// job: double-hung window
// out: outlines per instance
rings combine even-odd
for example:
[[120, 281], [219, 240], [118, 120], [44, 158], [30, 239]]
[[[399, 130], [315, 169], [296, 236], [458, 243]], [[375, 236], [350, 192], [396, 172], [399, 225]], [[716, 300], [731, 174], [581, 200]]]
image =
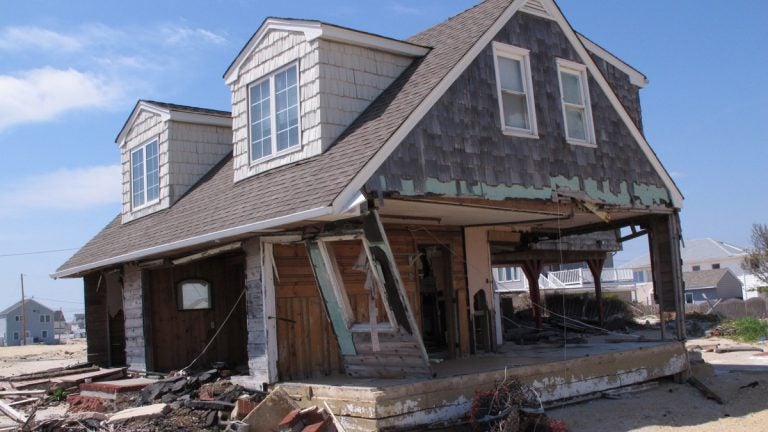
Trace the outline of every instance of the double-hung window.
[[557, 59], [563, 116], [565, 125], [566, 141], [571, 144], [591, 146], [596, 145], [588, 86], [587, 74], [585, 65], [561, 59]]
[[497, 88], [497, 93], [501, 118], [502, 129], [505, 134], [510, 135], [537, 138], [537, 126], [532, 82], [529, 50], [497, 42], [493, 42], [493, 46]]
[[520, 267], [500, 267], [496, 269], [497, 273], [497, 281], [499, 282], [520, 281]]
[[132, 207], [136, 209], [159, 200], [159, 169], [158, 140], [154, 139], [148, 143], [141, 146], [131, 152], [131, 175]]
[[296, 63], [281, 70], [250, 85], [249, 90], [250, 159], [253, 162], [283, 152], [295, 149], [300, 144], [299, 99], [298, 67]]

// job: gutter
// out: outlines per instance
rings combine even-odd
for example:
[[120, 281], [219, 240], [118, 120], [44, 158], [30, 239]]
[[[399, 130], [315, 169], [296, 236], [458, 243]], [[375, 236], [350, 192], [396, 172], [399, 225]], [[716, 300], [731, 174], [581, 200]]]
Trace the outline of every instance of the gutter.
[[150, 256], [192, 246], [196, 246], [234, 236], [266, 230], [280, 226], [315, 218], [324, 217], [337, 214], [332, 206], [326, 206], [303, 211], [279, 217], [201, 235], [132, 252], [87, 264], [61, 270], [50, 275], [54, 279], [69, 277], [85, 271], [116, 264], [133, 261]]

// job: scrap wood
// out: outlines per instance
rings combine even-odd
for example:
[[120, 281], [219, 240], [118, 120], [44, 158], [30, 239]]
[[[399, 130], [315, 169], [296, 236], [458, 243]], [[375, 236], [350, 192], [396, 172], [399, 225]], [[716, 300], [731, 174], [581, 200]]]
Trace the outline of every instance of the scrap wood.
[[692, 376], [688, 378], [687, 382], [697, 389], [707, 398], [715, 401], [722, 406], [724, 403], [721, 397], [718, 395], [702, 382], [694, 377]]
[[74, 369], [58, 368], [50, 369], [45, 371], [13, 376], [8, 378], [8, 382], [14, 382], [36, 380], [46, 378], [52, 378], [83, 373], [98, 371], [100, 367], [94, 366]]
[[763, 352], [762, 348], [751, 346], [732, 346], [722, 347], [717, 346], [714, 352], [717, 353], [741, 352], [751, 352], [749, 351]]
[[0, 391], [0, 396], [19, 396], [38, 395], [42, 395], [46, 394], [46, 390], [13, 390], [9, 391]]
[[327, 412], [328, 412], [333, 424], [338, 432], [345, 432], [345, 430], [330, 408], [326, 401], [323, 401], [323, 403]]
[[30, 398], [26, 399], [21, 400], [8, 403], [9, 406], [13, 406], [24, 405], [32, 402], [39, 401], [39, 398]]
[[7, 416], [13, 420], [20, 423], [27, 423], [27, 417], [17, 411], [12, 407], [0, 401], [0, 410]]

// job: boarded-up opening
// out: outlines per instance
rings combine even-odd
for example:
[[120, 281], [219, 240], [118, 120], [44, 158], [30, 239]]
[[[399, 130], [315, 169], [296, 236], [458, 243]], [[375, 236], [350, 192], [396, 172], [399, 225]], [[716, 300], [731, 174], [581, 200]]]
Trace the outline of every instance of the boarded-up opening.
[[[244, 288], [243, 255], [220, 255], [188, 264], [150, 271], [151, 328], [153, 351], [153, 369], [159, 371], [177, 370], [186, 367], [200, 354], [234, 306], [234, 312], [208, 350], [195, 364], [194, 368], [209, 368], [213, 362], [224, 362], [232, 366], [247, 365], [246, 347], [247, 343], [245, 301], [240, 296]], [[192, 280], [206, 281], [210, 286], [209, 307], [201, 308], [193, 305], [201, 301], [184, 304], [180, 283]]]

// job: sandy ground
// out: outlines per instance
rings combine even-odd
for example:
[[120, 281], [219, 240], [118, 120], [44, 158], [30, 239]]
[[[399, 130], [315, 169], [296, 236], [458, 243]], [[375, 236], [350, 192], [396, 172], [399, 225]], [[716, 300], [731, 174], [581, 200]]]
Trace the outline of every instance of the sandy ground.
[[[700, 375], [699, 378], [725, 401], [724, 406], [707, 399], [698, 390], [687, 384], [676, 384], [671, 381], [662, 381], [658, 387], [641, 392], [626, 394], [619, 399], [600, 399], [547, 411], [550, 417], [564, 420], [572, 432], [629, 432], [670, 431], [723, 432], [736, 431], [759, 432], [768, 430], [768, 357], [754, 352], [725, 353], [721, 354], [704, 352], [702, 357], [715, 368], [711, 376]], [[719, 339], [699, 339], [688, 341], [688, 347], [714, 345], [734, 345], [730, 341]]]
[[54, 368], [67, 366], [87, 361], [85, 339], [69, 341], [65, 344], [55, 345], [33, 345], [10, 347], [0, 347], [0, 379], [16, 375], [41, 371]]

